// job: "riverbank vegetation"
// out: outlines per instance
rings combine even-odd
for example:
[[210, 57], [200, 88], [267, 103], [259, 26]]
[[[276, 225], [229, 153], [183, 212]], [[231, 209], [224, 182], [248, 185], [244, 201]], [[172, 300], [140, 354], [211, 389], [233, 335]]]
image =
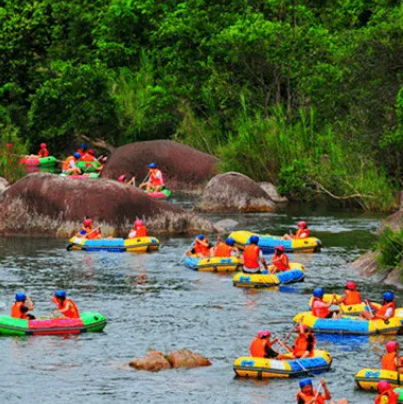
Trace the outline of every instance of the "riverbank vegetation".
[[223, 170], [239, 171], [257, 180], [271, 180], [285, 194], [302, 201], [312, 200], [318, 193], [338, 202], [370, 210], [388, 211], [395, 206], [393, 195], [401, 188], [403, 137], [403, 6], [396, 0], [344, 0], [302, 1], [288, 0], [234, 1], [186, 0], [182, 2], [153, 0], [38, 0], [34, 2], [5, 0], [0, 13], [0, 57], [4, 68], [0, 70], [0, 120], [3, 143], [9, 143], [8, 135], [13, 127], [23, 143], [29, 142], [33, 152], [43, 140], [49, 144], [53, 154], [63, 153], [75, 133], [95, 139], [101, 138], [115, 145], [142, 140], [173, 138], [220, 157]]

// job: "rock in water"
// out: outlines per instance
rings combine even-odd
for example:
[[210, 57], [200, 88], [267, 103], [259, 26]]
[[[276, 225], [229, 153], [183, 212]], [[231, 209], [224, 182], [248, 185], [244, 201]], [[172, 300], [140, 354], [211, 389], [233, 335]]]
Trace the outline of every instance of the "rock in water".
[[272, 183], [268, 182], [260, 182], [259, 185], [269, 196], [275, 203], [282, 204], [287, 204], [289, 200], [285, 197], [278, 194], [277, 189]]
[[128, 365], [138, 370], [142, 370], [154, 372], [157, 372], [163, 369], [171, 369], [171, 364], [161, 352], [152, 351], [145, 356], [130, 362]]
[[206, 358], [198, 353], [194, 353], [186, 349], [182, 349], [175, 351], [169, 355], [169, 360], [171, 363], [173, 368], [190, 368], [206, 366], [210, 366], [211, 362]]
[[378, 260], [379, 252], [376, 252], [370, 251], [360, 257], [352, 263], [353, 268], [354, 268], [360, 271], [360, 273], [364, 275], [369, 276], [376, 274], [379, 270], [379, 265]]
[[219, 161], [216, 157], [210, 155], [199, 151], [190, 147], [173, 141], [165, 140], [156, 140], [128, 144], [118, 148], [111, 155], [102, 173], [102, 177], [107, 178], [116, 179], [123, 174], [136, 177], [137, 185], [148, 175], [148, 163], [155, 162], [162, 171], [164, 175], [167, 188], [174, 190], [189, 190], [205, 184], [215, 173], [215, 168]]
[[213, 224], [218, 229], [223, 229], [227, 230], [228, 229], [232, 229], [235, 227], [240, 223], [232, 219], [223, 219]]
[[248, 177], [242, 174], [234, 172], [217, 175], [210, 180], [203, 193], [201, 201], [197, 207], [205, 211], [231, 211], [254, 212], [272, 212], [276, 210], [276, 205], [269, 196], [258, 184]]

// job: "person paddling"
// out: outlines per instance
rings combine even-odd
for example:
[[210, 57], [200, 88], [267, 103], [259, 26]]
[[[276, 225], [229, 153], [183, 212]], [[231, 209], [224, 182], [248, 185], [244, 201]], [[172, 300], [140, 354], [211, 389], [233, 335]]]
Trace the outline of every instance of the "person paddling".
[[219, 242], [218, 242], [214, 248], [214, 252], [211, 254], [215, 257], [219, 257], [228, 258], [234, 255], [237, 257], [241, 256], [237, 247], [235, 247], [235, 241], [233, 238], [229, 237], [225, 240], [225, 244], [221, 238]]
[[130, 180], [127, 175], [120, 175], [118, 178], [118, 182], [129, 185], [135, 186], [135, 179], [134, 175]]
[[80, 318], [79, 310], [76, 305], [71, 299], [67, 298], [66, 292], [63, 290], [59, 290], [54, 293], [54, 297], [52, 298], [52, 302], [58, 305], [58, 310], [53, 311], [52, 313], [55, 314], [61, 313], [64, 317], [71, 318]]
[[323, 378], [320, 382], [323, 389], [324, 394], [319, 393], [319, 391], [314, 390], [313, 387], [312, 380], [308, 378], [305, 379], [303, 379], [299, 382], [300, 390], [296, 397], [297, 404], [326, 404], [326, 401], [331, 399], [331, 395], [327, 387], [326, 382]]
[[65, 174], [74, 174], [79, 175], [81, 174], [81, 170], [77, 167], [76, 162], [80, 159], [80, 155], [77, 151], [74, 155], [67, 157], [65, 161], [62, 164], [62, 172]]
[[194, 245], [192, 249], [186, 253], [189, 256], [193, 254], [196, 254], [198, 258], [206, 258], [210, 257], [210, 247], [209, 240], [202, 234], [198, 234], [200, 235], [197, 235], [194, 241]]
[[399, 395], [393, 391], [393, 389], [389, 382], [383, 380], [378, 383], [377, 388], [379, 393], [377, 397], [375, 398], [374, 403], [375, 404], [397, 404]]
[[272, 258], [273, 265], [270, 268], [270, 273], [273, 274], [290, 270], [289, 259], [286, 253], [285, 254], [285, 250], [284, 246], [276, 246], [275, 249], [274, 254]]
[[[370, 320], [381, 319], [386, 321], [390, 318], [394, 317], [396, 306], [394, 300], [394, 296], [393, 292], [388, 291], [388, 292], [383, 293], [384, 302], [382, 306], [380, 307], [374, 305], [368, 300], [365, 301], [366, 305], [370, 308], [371, 312], [366, 310], [362, 311], [360, 315], [360, 319]], [[376, 312], [372, 312], [373, 309]]]
[[259, 331], [257, 336], [252, 342], [250, 346], [250, 353], [252, 357], [269, 358], [277, 358], [279, 354], [271, 348], [279, 340], [277, 337], [270, 341], [271, 332], [266, 330], [262, 330], [264, 331]]
[[330, 311], [330, 307], [333, 303], [336, 297], [334, 293], [332, 299], [328, 302], [323, 301], [324, 293], [324, 288], [316, 288], [313, 292], [313, 301], [311, 306], [312, 314], [319, 318], [332, 318], [336, 315], [337, 311]]
[[287, 240], [298, 239], [304, 239], [309, 237], [310, 233], [306, 222], [305, 221], [302, 221], [298, 222], [298, 229], [295, 234], [286, 234], [282, 237]]
[[[26, 294], [22, 293], [17, 293], [15, 296], [15, 302], [12, 307], [10, 316], [14, 318], [28, 320], [34, 320], [35, 316], [27, 312], [34, 310], [34, 306], [30, 298]], [[25, 305], [26, 301], [28, 301], [28, 306]]]
[[252, 235], [249, 240], [250, 244], [246, 246], [243, 252], [243, 262], [244, 260], [243, 271], [245, 273], [256, 274], [261, 272], [260, 268], [261, 263], [267, 271], [267, 265], [263, 257], [260, 247], [258, 247], [259, 237], [255, 235]]
[[130, 232], [128, 236], [129, 239], [140, 237], [147, 237], [148, 235], [148, 230], [147, 228], [141, 220], [137, 220], [134, 222], [134, 226], [133, 228]]
[[159, 170], [156, 163], [151, 163], [148, 165], [149, 171], [149, 179], [148, 181], [141, 184], [140, 183], [140, 188], [146, 188], [146, 192], [148, 193], [153, 192], [157, 192], [163, 190], [165, 187], [165, 183], [163, 175], [161, 170]]
[[386, 345], [386, 354], [382, 357], [381, 364], [381, 368], [384, 370], [394, 371], [396, 372], [403, 373], [403, 359], [399, 355], [400, 348], [399, 344], [395, 341], [389, 341]]
[[47, 149], [47, 145], [45, 143], [41, 143], [40, 145], [40, 149], [38, 153], [38, 157], [41, 158], [48, 157], [49, 155], [49, 151]]
[[94, 229], [93, 226], [93, 220], [88, 218], [83, 221], [83, 226], [81, 230], [76, 234], [76, 237], [80, 237], [90, 239], [100, 239], [102, 238], [101, 229], [100, 227]]

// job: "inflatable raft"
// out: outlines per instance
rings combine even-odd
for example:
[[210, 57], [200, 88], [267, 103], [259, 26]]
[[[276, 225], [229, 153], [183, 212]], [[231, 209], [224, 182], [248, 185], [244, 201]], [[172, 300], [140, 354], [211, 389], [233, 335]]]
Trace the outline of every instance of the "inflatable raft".
[[289, 378], [298, 377], [325, 372], [329, 370], [332, 362], [332, 358], [328, 352], [319, 350], [314, 350], [314, 356], [310, 358], [283, 360], [270, 359], [253, 357], [239, 357], [234, 363], [233, 368], [237, 376], [243, 377], [268, 378]]
[[310, 253], [319, 252], [321, 248], [321, 243], [319, 239], [312, 237], [304, 239], [285, 240], [283, 237], [268, 235], [259, 235], [259, 234], [246, 231], [235, 231], [228, 236], [235, 240], [235, 245], [242, 250], [249, 242], [250, 236], [255, 235], [259, 236], [259, 241], [258, 245], [264, 254], [274, 253], [274, 247], [280, 245], [284, 247], [286, 252], [303, 252]]
[[62, 173], [59, 175], [67, 178], [76, 179], [87, 179], [92, 178], [90, 179], [99, 178], [100, 173], [91, 173], [79, 175], [71, 175], [63, 173]]
[[80, 168], [83, 173], [97, 172], [101, 165], [98, 161], [85, 161], [79, 160], [76, 164], [77, 167]]
[[[359, 315], [362, 311], [367, 310], [369, 310], [369, 307], [364, 303], [352, 305], [346, 305], [342, 303], [339, 305], [333, 307], [336, 311], [337, 307], [341, 310], [343, 314], [354, 315]], [[332, 294], [326, 294], [322, 297], [325, 302], [329, 302], [332, 298]], [[375, 306], [376, 306], [380, 307], [381, 305], [377, 303], [371, 303]], [[341, 297], [340, 295], [336, 295], [337, 300], [338, 299], [342, 298]], [[311, 298], [310, 303], [310, 307], [311, 307], [313, 299], [314, 298]], [[400, 317], [396, 310], [396, 317]], [[403, 311], [402, 313], [402, 317], [403, 315]]]
[[42, 158], [36, 157], [32, 157], [28, 156], [23, 158], [20, 161], [20, 163], [28, 166], [36, 166], [47, 167], [54, 166], [56, 163], [56, 158], [52, 156]]
[[399, 387], [403, 386], [403, 375], [395, 371], [386, 370], [380, 369], [362, 369], [355, 374], [355, 381], [358, 388], [365, 390], [377, 390], [377, 385], [379, 381], [384, 380], [389, 382], [392, 387]]
[[159, 246], [159, 240], [154, 237], [142, 237], [130, 239], [115, 238], [107, 239], [94, 239], [90, 240], [85, 238], [78, 237], [74, 237], [69, 240], [70, 244], [67, 246], [67, 250], [101, 251], [118, 252], [138, 252], [138, 253], [154, 251], [158, 250]]
[[262, 288], [276, 286], [276, 285], [293, 283], [303, 281], [305, 273], [304, 268], [301, 264], [297, 263], [290, 263], [291, 270], [275, 274], [254, 274], [240, 273], [235, 275], [233, 279], [233, 285], [238, 287], [257, 288]]
[[201, 259], [194, 255], [185, 257], [184, 265], [189, 268], [196, 271], [215, 272], [230, 272], [235, 271], [242, 268], [242, 259], [235, 257], [224, 258], [220, 257], [216, 257]]
[[42, 335], [77, 334], [87, 332], [101, 332], [106, 325], [106, 321], [105, 317], [98, 313], [90, 312], [83, 312], [79, 319], [61, 318], [55, 318], [32, 320], [31, 321], [13, 318], [7, 315], [0, 315], [0, 336]]
[[338, 319], [324, 319], [316, 317], [310, 312], [306, 312], [296, 315], [293, 321], [298, 322], [303, 315], [303, 324], [307, 325], [310, 329], [316, 333], [363, 335], [388, 334], [393, 335], [399, 333], [402, 329], [402, 318], [394, 317], [388, 320], [361, 320], [356, 316], [349, 316], [345, 315]]
[[149, 197], [154, 198], [169, 198], [171, 194], [171, 191], [165, 188], [161, 191], [146, 192]]

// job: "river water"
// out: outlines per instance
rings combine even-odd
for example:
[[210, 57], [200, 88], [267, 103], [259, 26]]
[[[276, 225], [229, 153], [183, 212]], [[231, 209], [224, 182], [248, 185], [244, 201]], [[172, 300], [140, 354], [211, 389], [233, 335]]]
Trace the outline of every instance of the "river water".
[[[35, 303], [35, 314], [48, 314], [52, 310], [51, 295], [55, 289], [66, 289], [82, 311], [99, 311], [109, 320], [104, 332], [70, 337], [50, 337], [0, 338], [0, 403], [165, 403], [241, 403], [245, 404], [294, 403], [298, 387], [297, 379], [261, 381], [235, 378], [232, 365], [236, 357], [248, 355], [250, 342], [259, 330], [266, 329], [283, 336], [289, 332], [294, 314], [307, 309], [311, 291], [316, 286], [341, 293], [346, 279], [357, 278], [347, 265], [372, 245], [380, 217], [347, 212], [305, 211], [294, 209], [280, 214], [208, 215], [214, 221], [229, 217], [240, 222], [236, 228], [276, 234], [286, 233], [300, 219], [308, 221], [312, 233], [321, 239], [324, 247], [320, 254], [290, 254], [291, 261], [303, 263], [307, 269], [306, 282], [282, 289], [251, 291], [232, 287], [232, 275], [193, 272], [176, 263], [191, 242], [191, 238], [162, 238], [160, 252], [152, 254], [66, 252], [65, 240], [16, 238], [0, 239], [0, 314], [8, 313], [16, 291], [26, 291]], [[318, 337], [317, 348], [329, 351], [333, 357], [332, 371], [324, 375], [335, 400], [346, 396], [352, 403], [372, 403], [374, 394], [354, 390], [354, 373], [363, 367], [378, 367], [386, 338]], [[185, 348], [196, 351], [210, 358], [213, 363], [211, 367], [188, 370], [170, 370], [157, 373], [139, 372], [128, 368], [127, 362], [146, 353], [148, 347], [163, 351]], [[384, 289], [370, 280], [360, 279], [359, 284], [365, 296], [378, 301]], [[403, 302], [402, 295], [398, 293], [397, 300], [399, 307]]]

